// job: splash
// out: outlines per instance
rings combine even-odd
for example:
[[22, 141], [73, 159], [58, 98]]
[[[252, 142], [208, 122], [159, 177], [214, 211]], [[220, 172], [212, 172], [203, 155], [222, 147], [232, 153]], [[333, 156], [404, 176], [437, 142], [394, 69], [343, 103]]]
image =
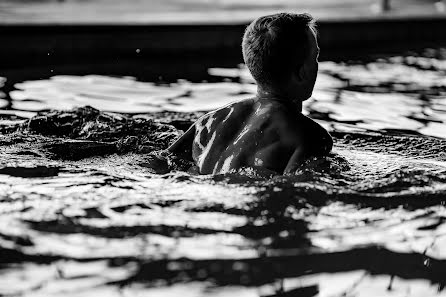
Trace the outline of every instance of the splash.
[[[322, 63], [322, 73], [313, 99], [306, 103], [307, 112], [331, 131], [335, 144], [332, 154], [326, 157], [310, 159], [292, 175], [274, 175], [252, 167], [217, 175], [196, 175], [191, 163], [168, 154], [163, 150], [203, 113], [198, 111], [207, 109], [193, 98], [204, 91], [202, 100], [221, 95], [214, 85], [188, 85], [189, 95], [170, 100], [160, 99], [160, 105], [150, 113], [112, 113], [117, 104], [109, 104], [108, 112], [87, 106], [66, 111], [46, 111], [25, 113], [15, 110], [2, 112], [0, 165], [0, 294], [31, 296], [137, 295], [248, 296], [328, 296], [357, 295], [390, 296], [394, 294], [444, 296], [445, 254], [446, 141], [444, 135], [443, 81], [434, 89], [427, 74], [439, 78], [443, 70], [440, 57], [408, 57], [372, 61], [369, 65]], [[45, 110], [57, 103], [72, 106], [71, 97], [59, 97], [71, 83], [72, 93], [84, 91], [91, 95], [95, 86], [101, 95], [110, 86], [109, 95], [125, 94], [134, 87], [139, 97], [148, 84], [129, 79], [94, 77], [90, 78], [67, 77], [53, 99], [42, 93], [36, 109]], [[252, 87], [247, 76], [242, 83], [226, 84], [225, 94], [232, 100], [240, 97], [240, 90]], [[33, 82], [27, 82], [13, 93], [13, 107], [23, 94], [29, 94]], [[173, 95], [152, 90], [161, 87], [176, 93], [178, 85], [171, 87], [150, 85], [149, 91], [171, 99]], [[172, 102], [187, 105], [195, 112], [177, 112], [168, 108]], [[36, 92], [43, 92], [49, 81], [40, 81], [33, 87]], [[130, 97], [127, 111], [137, 111], [137, 100]], [[79, 79], [86, 85], [86, 89], [79, 88]], [[96, 96], [98, 102], [111, 98]]]

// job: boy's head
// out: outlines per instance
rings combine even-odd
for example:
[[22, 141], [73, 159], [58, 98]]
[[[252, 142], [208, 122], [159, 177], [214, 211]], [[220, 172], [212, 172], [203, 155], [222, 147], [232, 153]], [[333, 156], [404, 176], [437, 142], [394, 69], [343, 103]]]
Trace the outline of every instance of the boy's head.
[[300, 100], [304, 100], [311, 96], [318, 69], [317, 61], [319, 50], [316, 39], [316, 31], [314, 19], [308, 14], [279, 13], [271, 15], [260, 17], [253, 21], [247, 28], [243, 38], [242, 47], [244, 60], [249, 70], [259, 86], [271, 88], [278, 88], [291, 84], [296, 88], [304, 89], [301, 96], [307, 97]]

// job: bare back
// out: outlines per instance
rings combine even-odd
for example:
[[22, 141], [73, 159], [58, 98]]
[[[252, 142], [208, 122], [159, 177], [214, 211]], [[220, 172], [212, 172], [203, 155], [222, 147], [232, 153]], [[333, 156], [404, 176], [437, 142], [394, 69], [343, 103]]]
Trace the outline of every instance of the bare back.
[[[332, 143], [329, 134], [315, 122], [304, 116], [290, 104], [270, 100], [249, 99], [236, 102], [205, 115], [201, 118], [186, 132], [185, 137], [192, 139], [192, 147], [191, 154], [201, 174], [210, 174], [223, 173], [233, 169], [245, 167], [262, 167], [282, 174], [286, 168], [293, 169], [289, 161], [299, 163], [304, 156], [325, 154], [330, 151]], [[170, 149], [174, 151], [178, 144], [174, 144]]]

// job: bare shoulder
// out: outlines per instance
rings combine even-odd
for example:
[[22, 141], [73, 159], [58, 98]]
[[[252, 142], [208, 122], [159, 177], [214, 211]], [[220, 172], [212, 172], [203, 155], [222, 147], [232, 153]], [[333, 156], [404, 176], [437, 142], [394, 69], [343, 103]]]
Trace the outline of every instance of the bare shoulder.
[[325, 134], [329, 135], [328, 131], [324, 128], [318, 123], [314, 120], [302, 114], [300, 114], [300, 118], [299, 120], [301, 124], [305, 127], [308, 132], [312, 133], [321, 134]]
[[228, 104], [222, 107], [208, 113], [199, 118], [196, 123], [198, 125], [206, 125], [209, 121], [213, 122], [215, 121], [219, 123], [223, 123], [230, 119], [230, 118], [243, 116], [252, 109], [253, 104], [254, 100], [251, 98], [237, 101]]
[[269, 104], [266, 110], [266, 119], [267, 119], [269, 128], [276, 132], [284, 145], [301, 146], [307, 151], [316, 154], [314, 155], [327, 154], [332, 148], [333, 142], [330, 134], [322, 126], [312, 119], [304, 115], [299, 110], [293, 110], [292, 106], [281, 104]]
[[327, 154], [331, 151], [333, 144], [333, 140], [329, 132], [319, 124], [315, 121], [305, 115], [301, 115], [301, 122], [303, 126], [305, 133], [305, 137], [306, 141], [311, 149], [316, 154]]

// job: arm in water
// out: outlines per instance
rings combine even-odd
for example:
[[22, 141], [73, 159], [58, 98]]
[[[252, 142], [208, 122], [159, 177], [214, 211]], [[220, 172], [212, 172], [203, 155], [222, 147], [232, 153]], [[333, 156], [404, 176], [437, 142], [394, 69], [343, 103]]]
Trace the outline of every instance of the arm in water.
[[193, 160], [192, 155], [192, 143], [194, 138], [195, 130], [195, 125], [193, 125], [179, 138], [171, 145], [165, 150], [154, 151], [148, 154], [145, 158], [145, 162], [141, 163], [140, 165], [148, 168], [152, 173], [159, 174], [164, 174], [169, 172], [173, 170], [178, 170], [185, 171], [192, 167]]
[[324, 156], [328, 154], [331, 150], [333, 145], [333, 141], [331, 135], [321, 126], [313, 120], [303, 115], [302, 116], [303, 118], [302, 123], [304, 127], [304, 139], [303, 143], [298, 145], [290, 158], [284, 171], [284, 174], [291, 174], [295, 173], [298, 168], [304, 163], [304, 161], [310, 157]]
[[193, 161], [192, 152], [192, 148], [195, 135], [196, 128], [194, 123], [184, 134], [171, 145], [166, 150], [186, 160]]

